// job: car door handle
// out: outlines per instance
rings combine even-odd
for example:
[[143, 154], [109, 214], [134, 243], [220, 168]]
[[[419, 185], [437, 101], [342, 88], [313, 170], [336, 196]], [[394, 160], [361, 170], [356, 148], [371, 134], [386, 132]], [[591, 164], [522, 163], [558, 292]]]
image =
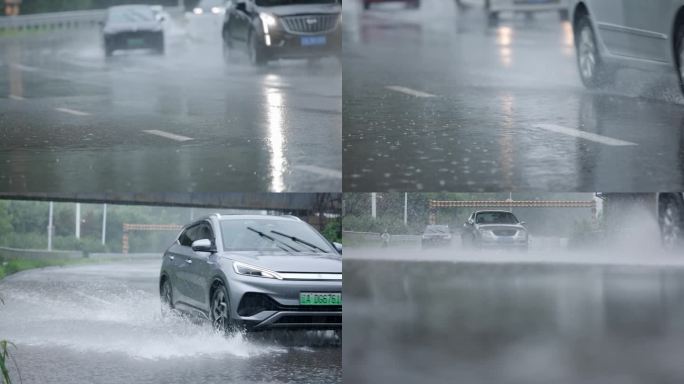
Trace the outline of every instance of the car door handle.
[[192, 264], [192, 260], [190, 259], [186, 259], [185, 262], [189, 264]]

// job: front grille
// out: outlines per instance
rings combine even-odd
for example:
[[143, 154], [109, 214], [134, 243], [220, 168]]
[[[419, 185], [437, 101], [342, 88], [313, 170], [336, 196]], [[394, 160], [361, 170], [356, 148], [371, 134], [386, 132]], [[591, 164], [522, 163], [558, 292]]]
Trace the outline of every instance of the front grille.
[[293, 16], [283, 17], [282, 19], [284, 27], [288, 32], [298, 34], [306, 34], [325, 33], [334, 30], [337, 26], [339, 15], [335, 14], [329, 15], [319, 15], [297, 16]]
[[241, 316], [248, 317], [263, 311], [324, 311], [328, 312], [333, 311], [342, 311], [342, 306], [289, 306], [280, 304], [267, 295], [253, 292], [249, 292], [244, 295], [239, 304], [237, 312]]
[[493, 233], [497, 236], [513, 236], [516, 234], [517, 230], [494, 230]]
[[286, 315], [277, 320], [274, 324], [342, 324], [342, 316], [318, 315]]

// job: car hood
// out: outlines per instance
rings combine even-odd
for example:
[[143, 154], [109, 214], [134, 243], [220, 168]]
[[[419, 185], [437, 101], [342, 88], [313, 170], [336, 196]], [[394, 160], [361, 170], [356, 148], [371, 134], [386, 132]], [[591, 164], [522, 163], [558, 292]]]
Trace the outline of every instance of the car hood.
[[141, 22], [119, 23], [110, 23], [106, 24], [104, 29], [104, 33], [108, 34], [124, 32], [151, 31], [158, 31], [162, 29], [161, 25], [155, 21], [151, 21], [147, 22]]
[[278, 16], [312, 15], [315, 14], [337, 14], [341, 13], [341, 7], [337, 4], [307, 4], [303, 5], [290, 5], [282, 6], [260, 7], [259, 10], [265, 13], [269, 13]]
[[503, 230], [508, 229], [508, 230], [512, 229], [519, 230], [525, 230], [527, 229], [523, 226], [519, 224], [480, 224], [476, 225], [477, 230], [478, 229], [485, 230], [497, 230], [501, 229]]
[[293, 253], [249, 251], [244, 251], [240, 252], [231, 252], [223, 253], [221, 256], [230, 260], [237, 261], [278, 272], [330, 273], [342, 273], [342, 259], [340, 255], [316, 253]]

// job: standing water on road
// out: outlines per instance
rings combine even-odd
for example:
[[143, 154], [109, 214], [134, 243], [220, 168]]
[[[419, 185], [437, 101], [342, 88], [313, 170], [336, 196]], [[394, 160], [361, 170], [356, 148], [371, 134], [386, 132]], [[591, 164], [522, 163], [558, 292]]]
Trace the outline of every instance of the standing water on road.
[[336, 335], [326, 332], [313, 332], [289, 335], [285, 341], [277, 334], [224, 336], [215, 332], [207, 322], [192, 321], [178, 316], [161, 316], [158, 289], [159, 260], [63, 268], [51, 268], [23, 272], [7, 278], [0, 284], [5, 303], [0, 312], [0, 335], [16, 344], [16, 350], [12, 349], [24, 383], [91, 383], [95, 382], [120, 383], [144, 382], [155, 383], [197, 382], [284, 383], [312, 382], [329, 383], [341, 382], [341, 352]]

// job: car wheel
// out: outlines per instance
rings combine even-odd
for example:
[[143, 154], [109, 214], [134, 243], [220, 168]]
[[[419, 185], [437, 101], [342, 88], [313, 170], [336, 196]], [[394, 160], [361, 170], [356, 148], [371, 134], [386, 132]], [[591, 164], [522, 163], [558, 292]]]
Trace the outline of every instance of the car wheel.
[[253, 65], [258, 66], [263, 66], [266, 62], [262, 48], [259, 45], [258, 39], [256, 38], [254, 33], [251, 33], [249, 39], [249, 55], [250, 61]]
[[105, 42], [104, 46], [105, 54], [106, 57], [111, 57], [113, 53], [113, 48], [109, 43]]
[[498, 23], [499, 17], [499, 13], [494, 11], [489, 11], [488, 14], [488, 20], [489, 26], [496, 26]]
[[582, 15], [576, 25], [576, 37], [575, 35], [577, 60], [580, 76], [583, 83], [587, 88], [596, 88], [607, 85], [612, 82], [612, 73], [606, 70], [606, 67], [600, 55], [595, 34], [588, 15]]
[[680, 204], [673, 198], [668, 197], [660, 206], [659, 223], [660, 221], [661, 236], [663, 247], [668, 250], [673, 250], [680, 246], [682, 241], [682, 230], [684, 210], [681, 204]]
[[229, 334], [234, 333], [237, 329], [230, 315], [230, 304], [228, 292], [224, 285], [218, 285], [215, 289], [212, 295], [211, 304], [211, 318], [214, 329]]
[[684, 95], [684, 25], [680, 25], [677, 30], [676, 38], [675, 42], [676, 52], [676, 68], [679, 81], [680, 89]]
[[173, 301], [173, 295], [171, 285], [168, 279], [169, 278], [165, 278], [162, 283], [160, 289], [160, 297], [162, 305], [162, 315], [167, 314], [169, 310], [174, 310]]

